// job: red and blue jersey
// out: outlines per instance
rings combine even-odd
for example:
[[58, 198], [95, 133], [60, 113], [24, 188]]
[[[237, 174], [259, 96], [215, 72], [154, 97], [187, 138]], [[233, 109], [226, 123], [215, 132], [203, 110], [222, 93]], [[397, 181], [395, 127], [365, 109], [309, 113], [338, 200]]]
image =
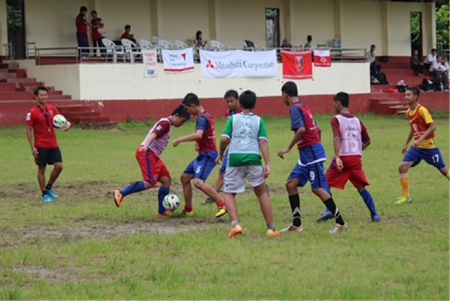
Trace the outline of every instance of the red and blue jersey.
[[234, 111], [228, 110], [225, 115], [226, 118], [228, 119], [230, 116], [241, 113], [242, 111], [242, 110], [240, 107]]
[[204, 132], [202, 138], [195, 141], [196, 151], [201, 152], [217, 151], [216, 144], [215, 131], [215, 127], [213, 119], [210, 114], [204, 111], [197, 117], [196, 126], [196, 130], [203, 130]]

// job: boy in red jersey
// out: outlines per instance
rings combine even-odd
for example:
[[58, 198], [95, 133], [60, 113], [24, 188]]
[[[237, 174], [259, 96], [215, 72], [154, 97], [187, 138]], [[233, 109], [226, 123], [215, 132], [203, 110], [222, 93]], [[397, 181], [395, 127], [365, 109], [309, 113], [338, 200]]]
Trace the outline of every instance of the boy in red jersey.
[[333, 213], [336, 223], [330, 231], [331, 234], [341, 231], [348, 231], [348, 226], [344, 221], [331, 195], [323, 170], [323, 163], [326, 159], [325, 151], [320, 140], [320, 130], [315, 122], [312, 114], [308, 107], [299, 101], [297, 87], [294, 82], [286, 82], [282, 87], [282, 99], [287, 106], [290, 106], [291, 130], [294, 131], [294, 137], [286, 148], [279, 151], [278, 156], [284, 160], [284, 155], [290, 151], [294, 145], [297, 145], [300, 158], [288, 178], [286, 186], [292, 211], [293, 222], [287, 227], [279, 231], [282, 232], [292, 231], [297, 232], [303, 232], [303, 227], [301, 222], [300, 201], [297, 187], [304, 187], [308, 181], [311, 182], [311, 186], [313, 193], [317, 195], [328, 209]]
[[213, 119], [210, 114], [205, 111], [201, 105], [197, 95], [193, 93], [188, 93], [183, 99], [182, 104], [191, 115], [197, 116], [195, 133], [182, 137], [177, 138], [172, 142], [175, 147], [181, 142], [195, 141], [195, 147], [198, 154], [197, 158], [192, 161], [187, 167], [180, 178], [183, 188], [185, 203], [184, 214], [188, 216], [193, 216], [192, 195], [192, 190], [191, 182], [192, 178], [195, 187], [203, 192], [215, 201], [218, 208], [215, 217], [222, 217], [226, 212], [225, 203], [211, 185], [204, 183], [216, 164], [215, 161], [218, 155], [216, 147], [215, 128]]
[[[239, 97], [237, 91], [233, 90], [228, 90], [224, 96], [227, 106], [229, 110], [225, 113], [225, 117], [228, 119], [229, 117], [242, 112], [239, 102]], [[223, 185], [224, 180], [224, 176], [227, 163], [227, 153], [226, 153], [223, 160], [220, 168], [218, 178], [217, 176], [214, 186], [214, 188], [218, 194], [220, 189]], [[209, 204], [214, 201], [209, 197], [201, 204]]]
[[[52, 191], [52, 186], [60, 174], [63, 168], [62, 157], [53, 128], [53, 117], [61, 113], [53, 106], [47, 103], [48, 95], [48, 91], [45, 87], [39, 86], [34, 90], [34, 97], [39, 103], [29, 111], [26, 118], [26, 128], [27, 136], [35, 161], [38, 166], [38, 172], [37, 177], [40, 188], [42, 192], [42, 201], [49, 202], [59, 197]], [[47, 185], [45, 185], [45, 172], [47, 164], [53, 164], [54, 167]], [[67, 131], [70, 127], [72, 123], [68, 122], [63, 130]]]
[[[352, 181], [351, 182], [358, 191], [370, 212], [372, 222], [378, 222], [380, 218], [376, 210], [372, 196], [366, 188], [369, 184], [362, 168], [362, 152], [366, 147], [370, 145], [370, 138], [364, 125], [358, 118], [351, 114], [348, 109], [349, 103], [349, 95], [344, 92], [338, 92], [333, 99], [335, 112], [338, 114], [331, 119], [331, 123], [333, 134], [334, 157], [326, 173], [326, 177], [328, 186], [343, 190], [348, 180]], [[327, 210], [318, 220], [318, 222], [333, 218], [331, 212]]]
[[121, 203], [126, 195], [138, 192], [152, 188], [159, 182], [161, 183], [158, 193], [158, 211], [157, 216], [170, 216], [173, 214], [163, 207], [163, 201], [165, 197], [169, 192], [171, 184], [171, 179], [170, 174], [160, 157], [168, 143], [171, 135], [171, 126], [178, 127], [183, 125], [186, 121], [190, 119], [190, 115], [184, 107], [180, 105], [172, 113], [169, 117], [161, 118], [150, 130], [146, 137], [137, 149], [135, 153], [136, 160], [138, 161], [143, 177], [142, 181], [135, 182], [121, 190], [114, 190], [114, 201], [117, 207], [120, 207]]
[[[450, 180], [450, 175], [449, 170], [446, 165], [436, 144], [434, 132], [436, 127], [430, 114], [427, 109], [418, 103], [419, 91], [416, 87], [408, 87], [405, 92], [405, 100], [410, 107], [407, 111], [407, 115], [411, 129], [410, 130], [406, 141], [402, 149], [403, 159], [398, 168], [400, 175], [400, 179], [402, 190], [402, 196], [394, 204], [411, 203], [411, 198], [409, 192], [409, 177], [408, 172], [409, 168], [418, 165], [423, 160], [435, 167], [445, 176]], [[414, 141], [408, 151], [408, 145], [413, 137]]]

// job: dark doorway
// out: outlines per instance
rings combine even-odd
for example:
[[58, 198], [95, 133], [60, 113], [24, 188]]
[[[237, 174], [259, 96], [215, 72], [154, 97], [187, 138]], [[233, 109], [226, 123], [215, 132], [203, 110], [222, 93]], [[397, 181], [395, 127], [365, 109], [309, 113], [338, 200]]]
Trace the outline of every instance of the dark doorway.
[[420, 59], [421, 58], [423, 57], [422, 30], [422, 13], [420, 12], [411, 12], [410, 15], [410, 23], [411, 45], [411, 54], [415, 51], [413, 50], [418, 50], [419, 54]]
[[266, 8], [266, 47], [271, 48], [276, 48], [280, 46], [280, 37], [279, 30], [280, 32], [279, 19], [279, 9], [275, 8]]
[[9, 52], [10, 50], [9, 56], [13, 59], [22, 59], [26, 58], [26, 48], [25, 21], [25, 17], [24, 0], [6, 0], [7, 8], [8, 22], [7, 20], [8, 34], [8, 44], [10, 45]]

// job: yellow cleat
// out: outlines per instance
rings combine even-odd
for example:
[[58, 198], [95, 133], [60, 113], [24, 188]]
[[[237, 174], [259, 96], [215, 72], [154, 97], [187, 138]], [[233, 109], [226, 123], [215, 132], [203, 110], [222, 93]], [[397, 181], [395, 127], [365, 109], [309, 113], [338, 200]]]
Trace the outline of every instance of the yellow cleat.
[[184, 215], [190, 217], [194, 216], [194, 211], [193, 210], [187, 211], [184, 210], [183, 213]]
[[278, 230], [274, 229], [275, 230], [269, 229], [267, 231], [267, 237], [275, 237], [280, 236], [280, 232]]
[[119, 190], [115, 190], [114, 193], [114, 201], [117, 207], [120, 207], [121, 203], [123, 199], [123, 195], [121, 194]]
[[218, 218], [222, 216], [227, 213], [227, 211], [225, 207], [226, 206], [221, 206], [220, 208], [219, 206], [217, 213], [215, 215], [216, 218]]
[[231, 229], [228, 235], [229, 238], [231, 238], [237, 235], [242, 233], [242, 229], [240, 225], [239, 224], [237, 225]]
[[410, 198], [405, 197], [401, 197], [396, 201], [393, 203], [396, 204], [411, 203], [412, 201], [412, 199]]

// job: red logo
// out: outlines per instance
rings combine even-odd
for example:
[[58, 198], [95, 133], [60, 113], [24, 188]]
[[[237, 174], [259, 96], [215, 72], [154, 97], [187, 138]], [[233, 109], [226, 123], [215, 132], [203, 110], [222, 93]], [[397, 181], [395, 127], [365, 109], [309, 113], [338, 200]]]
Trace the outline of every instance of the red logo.
[[181, 53], [181, 55], [186, 62], [186, 53]]
[[214, 65], [212, 64], [211, 60], [208, 60], [208, 65], [207, 63], [206, 68], [209, 68], [214, 69]]

